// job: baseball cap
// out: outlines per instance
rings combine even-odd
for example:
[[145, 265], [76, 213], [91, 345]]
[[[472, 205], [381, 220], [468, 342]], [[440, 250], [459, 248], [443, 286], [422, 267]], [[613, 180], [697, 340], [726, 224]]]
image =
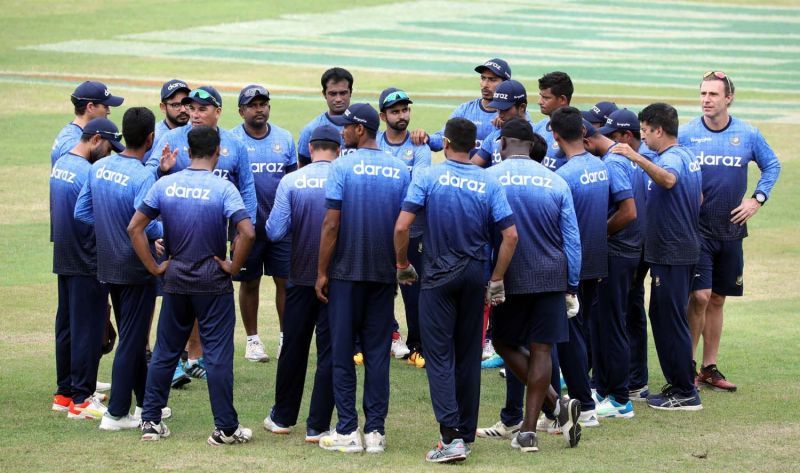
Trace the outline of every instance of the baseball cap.
[[212, 105], [219, 108], [222, 108], [222, 100], [218, 91], [213, 86], [201, 86], [191, 91], [187, 97], [183, 98], [181, 102], [184, 104], [194, 102], [206, 105]]
[[480, 73], [487, 70], [493, 73], [502, 79], [505, 80], [511, 79], [511, 69], [505, 60], [498, 58], [494, 58], [485, 62], [485, 63], [474, 68], [476, 72]]
[[382, 111], [398, 103], [404, 102], [412, 104], [413, 102], [405, 91], [392, 87], [390, 87], [382, 91], [379, 98], [379, 110]]
[[498, 85], [494, 93], [493, 99], [487, 106], [499, 110], [506, 110], [510, 108], [514, 105], [523, 102], [527, 102], [527, 97], [525, 88], [521, 83], [515, 80], [507, 80]]
[[603, 101], [598, 103], [589, 110], [581, 112], [584, 119], [592, 123], [605, 123], [609, 115], [618, 109], [615, 103], [611, 102]]
[[254, 99], [259, 96], [263, 97], [267, 100], [270, 100], [269, 91], [262, 86], [253, 84], [254, 85], [249, 85], [243, 88], [240, 92], [238, 100], [238, 105], [240, 106], [245, 105], [249, 103]]
[[503, 137], [514, 138], [526, 141], [534, 141], [534, 133], [531, 124], [526, 120], [518, 118], [515, 118], [504, 123], [501, 130], [500, 136]]
[[100, 82], [94, 81], [85, 81], [77, 87], [71, 95], [71, 100], [74, 105], [84, 104], [89, 102], [102, 104], [114, 107], [121, 105], [125, 101], [123, 97], [111, 95], [106, 85]]
[[181, 90], [187, 92], [187, 95], [192, 89], [183, 81], [179, 79], [173, 79], [166, 82], [162, 85], [161, 92], [161, 100], [162, 102], [171, 97], [176, 93]]
[[593, 124], [584, 118], [582, 121], [585, 129], [584, 138], [589, 138], [593, 136], [598, 132], [596, 128], [592, 125]]
[[373, 107], [366, 103], [357, 103], [349, 106], [342, 115], [332, 116], [331, 119], [335, 124], [343, 126], [353, 124], [357, 125], [360, 124], [369, 129], [378, 132], [380, 121], [378, 113]]
[[321, 125], [314, 129], [311, 135], [309, 142], [320, 141], [327, 141], [335, 143], [341, 145], [341, 133], [336, 127], [329, 125]]
[[89, 121], [83, 129], [82, 135], [90, 137], [97, 135], [111, 143], [113, 149], [117, 152], [121, 152], [125, 147], [120, 141], [122, 135], [115, 124], [111, 121], [105, 118], [96, 118]]
[[629, 130], [633, 132], [637, 132], [640, 131], [640, 123], [637, 115], [632, 111], [625, 108], [614, 111], [607, 119], [605, 125], [597, 130], [602, 134], [607, 135], [619, 130]]

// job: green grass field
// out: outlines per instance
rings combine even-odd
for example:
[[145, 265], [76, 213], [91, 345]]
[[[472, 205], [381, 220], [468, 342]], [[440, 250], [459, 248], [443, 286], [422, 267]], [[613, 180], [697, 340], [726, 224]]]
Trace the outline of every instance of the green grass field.
[[[424, 371], [393, 360], [387, 453], [380, 456], [342, 456], [303, 444], [305, 401], [296, 433], [276, 437], [260, 428], [273, 399], [276, 362], [254, 365], [243, 361], [244, 333], [239, 324], [236, 331], [235, 398], [241, 422], [255, 431], [251, 445], [215, 450], [204, 443], [213, 426], [205, 383], [196, 381], [171, 395], [173, 437], [157, 444], [142, 444], [136, 432], [102, 433], [93, 422], [70, 421], [48, 409], [55, 382], [53, 322], [56, 305], [56, 277], [52, 274], [47, 205], [50, 144], [59, 129], [72, 118], [69, 94], [81, 80], [99, 78], [129, 106], [147, 105], [156, 110], [161, 82], [179, 76], [194, 86], [211, 83], [224, 92], [223, 127], [239, 123], [233, 102], [240, 87], [253, 82], [266, 85], [272, 93], [272, 121], [295, 133], [325, 106], [319, 91], [319, 75], [332, 64], [349, 68], [356, 77], [354, 100], [375, 102], [381, 89], [391, 85], [405, 88], [415, 100], [412, 126], [438, 129], [455, 106], [479, 93], [473, 66], [494, 55], [509, 59], [516, 77], [535, 95], [537, 77], [553, 69], [568, 71], [576, 84], [575, 105], [583, 108], [603, 98], [637, 110], [659, 99], [676, 105], [684, 122], [698, 114], [697, 85], [704, 70], [721, 69], [732, 75], [738, 91], [733, 113], [758, 125], [782, 160], [782, 174], [769, 202], [752, 221], [746, 242], [746, 297], [728, 301], [720, 365], [739, 390], [736, 394], [702, 391], [704, 410], [696, 413], [661, 413], [637, 405], [637, 416], [629, 421], [606, 421], [597, 429], [587, 429], [577, 450], [566, 449], [559, 438], [543, 435], [540, 454], [523, 456], [503, 442], [479, 440], [461, 470], [618, 471], [798, 471], [800, 388], [798, 296], [800, 169], [792, 146], [800, 119], [800, 92], [796, 87], [800, 64], [800, 6], [797, 1], [735, 2], [565, 2], [417, 2], [296, 0], [292, 2], [201, 1], [31, 2], [3, 1], [0, 34], [0, 140], [5, 155], [0, 163], [0, 299], [3, 311], [0, 322], [1, 471], [320, 471], [417, 471], [438, 469], [424, 463], [424, 454], [438, 436]], [[481, 425], [493, 424], [504, 399], [504, 384], [495, 370], [483, 371]], [[271, 355], [277, 346], [277, 317], [268, 283], [264, 283], [260, 325]], [[651, 347], [651, 388], [664, 382]], [[101, 361], [100, 379], [110, 380], [111, 358]], [[110, 118], [119, 123], [125, 108], [114, 110]], [[751, 168], [751, 190], [759, 173]], [[403, 323], [402, 304], [397, 304], [398, 319]], [[530, 115], [540, 118], [535, 104]]]

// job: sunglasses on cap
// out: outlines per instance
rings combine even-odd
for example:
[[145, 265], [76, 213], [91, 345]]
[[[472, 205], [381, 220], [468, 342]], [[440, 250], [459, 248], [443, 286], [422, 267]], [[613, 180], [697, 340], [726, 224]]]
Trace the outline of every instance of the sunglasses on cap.
[[203, 89], [195, 89], [190, 92], [188, 96], [190, 98], [199, 98], [203, 100], [208, 100], [212, 102], [216, 107], [221, 108], [221, 105], [215, 97], [211, 94]]
[[401, 100], [410, 100], [410, 99], [406, 92], [402, 91], [395, 91], [386, 96], [383, 101], [384, 105], [391, 102]]
[[733, 93], [733, 88], [730, 81], [729, 77], [725, 73], [721, 71], [709, 71], [703, 74], [703, 79], [705, 80], [713, 76], [717, 79], [725, 81], [727, 84], [727, 90]]

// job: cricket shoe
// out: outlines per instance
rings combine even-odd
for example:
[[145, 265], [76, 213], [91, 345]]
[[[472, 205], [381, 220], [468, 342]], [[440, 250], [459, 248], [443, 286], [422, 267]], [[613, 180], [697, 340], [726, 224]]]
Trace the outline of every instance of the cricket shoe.
[[491, 340], [487, 339], [484, 344], [483, 347], [481, 358], [482, 360], [486, 360], [492, 357], [496, 353]]
[[107, 409], [100, 401], [93, 397], [87, 397], [82, 403], [78, 404], [71, 402], [68, 413], [68, 418], [72, 419], [76, 419], [99, 420], [106, 413]]
[[596, 427], [600, 425], [596, 410], [596, 409], [585, 411], [581, 411], [579, 421], [582, 427]]
[[650, 407], [661, 410], [686, 411], [697, 411], [703, 408], [699, 394], [696, 392], [690, 396], [680, 395], [674, 387], [666, 385], [660, 394], [653, 394], [647, 398], [647, 402]]
[[[407, 345], [403, 340], [399, 333], [394, 333], [391, 345], [391, 355], [396, 359], [402, 359], [409, 355], [411, 352]], [[393, 338], [396, 334], [397, 338]]]
[[246, 343], [246, 348], [245, 359], [252, 362], [269, 362], [270, 360], [269, 355], [265, 352], [265, 348], [263, 344], [260, 340], [251, 340]]
[[293, 427], [284, 425], [277, 422], [272, 419], [271, 414], [265, 418], [263, 422], [264, 429], [273, 433], [281, 435], [287, 435], [291, 433]]
[[511, 439], [515, 437], [520, 430], [522, 422], [508, 426], [501, 421], [499, 421], [491, 427], [477, 429], [476, 434], [479, 437], [483, 438], [506, 439]]
[[187, 362], [184, 367], [186, 374], [193, 378], [207, 380], [207, 373], [204, 362], [203, 358], [199, 358], [196, 362], [192, 363]]
[[426, 456], [426, 461], [436, 463], [446, 463], [462, 461], [467, 458], [467, 448], [465, 442], [461, 439], [454, 439], [448, 444], [444, 444], [440, 439], [435, 448], [429, 451]]
[[106, 412], [102, 417], [99, 427], [100, 430], [107, 431], [114, 431], [138, 429], [140, 426], [140, 419], [135, 418], [129, 414], [121, 417], [115, 417]]
[[386, 436], [382, 434], [377, 431], [373, 431], [364, 435], [365, 452], [370, 453], [384, 453], [386, 445]]
[[146, 421], [142, 423], [141, 430], [142, 432], [141, 441], [159, 441], [160, 439], [169, 437], [171, 433], [169, 429], [164, 422], [155, 423], [155, 422]]
[[580, 412], [581, 406], [580, 402], [574, 399], [559, 399], [560, 406], [560, 410], [557, 416], [557, 422], [562, 435], [570, 448], [576, 447], [580, 440], [582, 427], [579, 422]]
[[320, 431], [312, 428], [307, 428], [304, 442], [305, 441], [307, 443], [318, 444], [320, 439], [324, 436], [331, 434], [331, 430]]
[[728, 381], [724, 375], [719, 371], [716, 364], [712, 364], [701, 368], [701, 369], [696, 378], [696, 385], [713, 389], [715, 391], [730, 392], [734, 392], [738, 389], [736, 385]]
[[58, 394], [56, 394], [53, 398], [51, 409], [57, 412], [65, 412], [69, 411], [70, 404], [72, 403], [72, 399], [68, 397]]
[[183, 363], [179, 360], [172, 378], [171, 384], [172, 388], [180, 388], [185, 385], [191, 382], [191, 378], [185, 372], [183, 367]]
[[648, 396], [650, 395], [649, 387], [650, 386], [646, 385], [640, 388], [629, 390], [629, 400], [637, 402], [646, 402]]
[[512, 448], [518, 449], [524, 453], [534, 453], [539, 451], [538, 444], [538, 440], [536, 432], [521, 432], [513, 438], [511, 444]]
[[347, 453], [362, 453], [364, 449], [360, 433], [357, 429], [349, 434], [345, 435], [339, 433], [335, 430], [321, 437], [318, 443], [320, 447], [326, 450]]
[[633, 403], [629, 400], [624, 404], [617, 402], [613, 395], [608, 396], [596, 406], [596, 413], [599, 418], [630, 418], [634, 417]]
[[252, 430], [239, 425], [236, 430], [230, 435], [226, 435], [221, 429], [217, 428], [214, 430], [207, 440], [207, 443], [212, 446], [219, 446], [239, 444], [243, 444], [249, 442], [252, 437]]
[[[161, 410], [161, 419], [167, 419], [172, 416], [172, 412], [170, 407], [163, 407]], [[141, 420], [142, 412], [143, 412], [143, 408], [137, 405], [134, 410], [134, 414], [131, 416], [138, 420]]]

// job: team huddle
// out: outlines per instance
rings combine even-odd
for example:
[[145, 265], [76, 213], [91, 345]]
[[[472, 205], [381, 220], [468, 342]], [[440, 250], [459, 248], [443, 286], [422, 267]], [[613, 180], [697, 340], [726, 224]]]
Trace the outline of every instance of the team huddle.
[[[381, 453], [386, 449], [391, 357], [425, 370], [440, 438], [425, 460], [444, 463], [466, 460], [477, 437], [507, 440], [521, 452], [537, 452], [540, 433], [560, 434], [569, 447], [577, 447], [583, 430], [608, 419], [632, 419], [635, 401], [659, 410], [702, 410], [699, 387], [731, 392], [737, 389], [717, 368], [725, 297], [743, 295], [743, 243], [748, 221], [767, 200], [780, 172], [779, 160], [756, 128], [729, 115], [735, 91], [731, 78], [721, 71], [706, 72], [700, 82], [702, 115], [681, 127], [674, 106], [656, 102], [636, 113], [606, 100], [583, 112], [569, 105], [575, 88], [566, 72], [550, 72], [538, 79], [539, 123], [531, 122], [527, 87], [513, 79], [508, 62], [496, 57], [478, 66], [482, 96], [459, 106], [438, 132], [410, 128], [412, 97], [393, 86], [380, 93], [377, 110], [369, 103], [351, 103], [354, 78], [345, 68], [330, 68], [320, 78], [328, 109], [303, 127], [296, 145], [290, 132], [270, 122], [270, 91], [257, 84], [241, 89], [237, 105], [243, 123], [230, 131], [218, 126], [223, 100], [216, 88], [170, 80], [161, 89], [162, 122], [146, 107], [130, 107], [122, 118], [122, 132], [106, 117], [124, 102], [100, 82], [84, 81], [71, 96], [76, 118], [58, 134], [51, 153], [50, 200], [53, 272], [57, 274], [56, 353], [57, 388], [51, 407], [74, 419], [100, 419], [100, 430], [140, 429], [142, 441], [168, 438], [169, 392], [196, 379], [206, 379], [215, 427], [207, 442], [216, 446], [249, 442], [254, 433], [240, 424], [233, 400], [234, 329], [236, 318], [233, 281], [239, 282], [238, 304], [247, 337], [245, 359], [258, 363], [270, 360], [256, 324], [261, 276], [273, 276], [280, 329], [274, 402], [262, 424], [272, 434], [290, 434], [298, 422], [312, 337], [316, 340], [316, 365], [304, 440], [331, 451]], [[493, 427], [478, 428], [482, 359], [505, 367], [506, 400]], [[109, 298], [119, 334], [110, 386], [96, 381], [100, 357], [108, 348]], [[647, 314], [665, 386], [657, 390], [648, 387]], [[363, 365], [363, 427], [356, 407], [357, 365]], [[400, 288], [408, 331], [404, 340], [393, 307]], [[761, 173], [753, 195], [747, 198], [747, 167], [754, 160]], [[149, 350], [150, 328], [159, 295], [162, 300], [153, 350]], [[650, 271], [650, 308], [644, 308], [644, 280]], [[433, 165], [430, 154], [441, 150], [445, 161]], [[702, 337], [702, 362], [694, 361]]]

